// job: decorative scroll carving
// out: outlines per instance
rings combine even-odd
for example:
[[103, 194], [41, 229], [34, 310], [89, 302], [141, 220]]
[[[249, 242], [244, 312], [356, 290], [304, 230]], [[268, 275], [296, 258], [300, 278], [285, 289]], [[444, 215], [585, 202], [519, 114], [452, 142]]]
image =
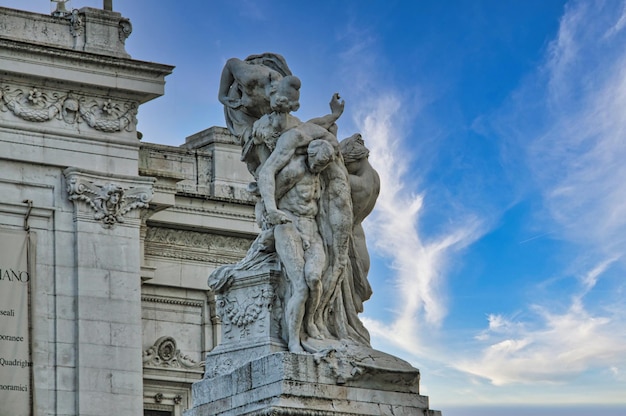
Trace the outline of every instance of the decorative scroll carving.
[[0, 88], [0, 111], [6, 112], [7, 110], [23, 120], [34, 122], [46, 122], [54, 119], [61, 120], [68, 124], [72, 124], [84, 122], [90, 127], [96, 130], [108, 133], [123, 131], [131, 132], [135, 130], [137, 122], [137, 103], [116, 101], [110, 98], [98, 98], [79, 96], [71, 92], [49, 92], [36, 87], [27, 88], [21, 87], [13, 87], [6, 85]]
[[89, 179], [82, 177], [76, 172], [70, 172], [66, 174], [67, 178], [67, 191], [69, 195], [69, 199], [73, 201], [85, 201], [94, 211], [94, 219], [101, 222], [105, 228], [111, 228], [116, 224], [125, 222], [124, 215], [133, 209], [142, 208], [147, 208], [149, 202], [153, 196], [153, 192], [151, 187], [131, 187], [126, 189], [119, 185], [114, 183], [110, 183], [103, 185], [99, 185]]
[[122, 18], [119, 23], [118, 30], [119, 28], [119, 38], [122, 43], [125, 44], [125, 40], [129, 37], [132, 32], [132, 26], [129, 19], [123, 18]]
[[204, 365], [204, 361], [198, 362], [183, 354], [181, 352], [177, 347], [175, 339], [169, 336], [163, 336], [156, 340], [153, 346], [144, 351], [142, 359], [144, 366], [171, 368], [201, 369]]
[[105, 132], [115, 132], [124, 130], [129, 131], [133, 131], [136, 125], [137, 104], [130, 102], [125, 103], [113, 102], [110, 98], [105, 100], [99, 101], [95, 99], [91, 99], [88, 103], [85, 98], [79, 101], [78, 111], [83, 120], [91, 127], [97, 130]]

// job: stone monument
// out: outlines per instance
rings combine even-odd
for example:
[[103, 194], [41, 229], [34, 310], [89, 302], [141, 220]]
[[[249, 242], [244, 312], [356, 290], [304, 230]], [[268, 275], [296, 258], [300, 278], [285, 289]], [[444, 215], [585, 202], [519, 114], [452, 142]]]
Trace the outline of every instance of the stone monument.
[[374, 207], [381, 186], [378, 175], [368, 162], [368, 151], [359, 133], [339, 142], [336, 123], [345, 107], [338, 94], [332, 95], [329, 114], [303, 122], [290, 113], [299, 108], [300, 80], [292, 74], [284, 58], [272, 52], [241, 59], [229, 59], [223, 69], [218, 96], [224, 106], [227, 125], [242, 147], [242, 159], [254, 179], [248, 190], [257, 197], [255, 215], [261, 231], [242, 261], [217, 268], [209, 277], [209, 288], [215, 295], [217, 313], [222, 325], [222, 342], [207, 355], [204, 379], [192, 385], [193, 408], [185, 412], [185, 416], [229, 415], [441, 415], [438, 411], [429, 410], [428, 398], [419, 394], [419, 371], [403, 360], [372, 348], [368, 333], [358, 316], [372, 293], [368, 280], [369, 256], [361, 223]]

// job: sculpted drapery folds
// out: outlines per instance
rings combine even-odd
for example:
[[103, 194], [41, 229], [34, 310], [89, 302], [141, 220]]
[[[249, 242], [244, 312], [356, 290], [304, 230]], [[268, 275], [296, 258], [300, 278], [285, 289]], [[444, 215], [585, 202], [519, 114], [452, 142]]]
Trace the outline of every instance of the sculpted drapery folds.
[[222, 73], [218, 97], [224, 105], [227, 125], [230, 131], [239, 138], [242, 146], [242, 159], [256, 180], [249, 189], [258, 195], [256, 211], [257, 221], [262, 231], [244, 259], [236, 265], [222, 266], [209, 276], [209, 286], [216, 291], [226, 290], [239, 271], [270, 267], [278, 260], [283, 272], [284, 337], [291, 352], [315, 352], [334, 347], [340, 342], [369, 346], [369, 334], [357, 316], [372, 293], [367, 278], [369, 259], [361, 222], [373, 209], [379, 189], [379, 177], [367, 161], [367, 151], [359, 134], [338, 143], [336, 122], [343, 112], [344, 104], [337, 93], [331, 97], [329, 114], [304, 122], [289, 113], [298, 109], [300, 80], [292, 74], [282, 56], [266, 52], [241, 60], [234, 58], [228, 60]]

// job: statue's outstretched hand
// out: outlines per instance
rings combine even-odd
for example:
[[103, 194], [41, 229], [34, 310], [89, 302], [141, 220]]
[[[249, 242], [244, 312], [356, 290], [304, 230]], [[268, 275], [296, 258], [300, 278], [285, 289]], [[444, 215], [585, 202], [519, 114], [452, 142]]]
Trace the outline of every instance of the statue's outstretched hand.
[[279, 210], [274, 210], [276, 211], [268, 211], [267, 214], [267, 218], [268, 222], [272, 225], [278, 225], [292, 222], [290, 218], [284, 212]]
[[334, 93], [329, 104], [330, 104], [331, 112], [338, 117], [343, 113], [345, 104], [345, 101], [340, 99], [339, 93]]

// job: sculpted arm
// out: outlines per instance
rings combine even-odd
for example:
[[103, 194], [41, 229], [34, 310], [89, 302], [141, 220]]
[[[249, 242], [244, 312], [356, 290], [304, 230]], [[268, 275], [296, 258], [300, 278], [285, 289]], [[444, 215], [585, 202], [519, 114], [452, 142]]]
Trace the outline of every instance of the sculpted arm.
[[282, 136], [275, 149], [263, 165], [259, 173], [258, 180], [259, 191], [267, 212], [268, 220], [274, 225], [289, 222], [288, 217], [282, 212], [278, 210], [276, 198], [276, 177], [279, 171], [286, 166], [294, 155], [297, 147], [295, 144], [282, 142]]
[[316, 124], [328, 130], [330, 130], [338, 119], [342, 114], [344, 110], [345, 101], [343, 100], [340, 101], [340, 97], [338, 93], [334, 93], [329, 104], [331, 109], [331, 113], [322, 117], [315, 118], [308, 121], [310, 123]]
[[231, 97], [229, 93], [231, 87], [236, 81], [234, 73], [238, 65], [244, 64], [243, 61], [236, 58], [231, 58], [226, 63], [222, 71], [218, 95], [218, 100], [224, 105], [233, 108], [241, 107], [241, 100]]

